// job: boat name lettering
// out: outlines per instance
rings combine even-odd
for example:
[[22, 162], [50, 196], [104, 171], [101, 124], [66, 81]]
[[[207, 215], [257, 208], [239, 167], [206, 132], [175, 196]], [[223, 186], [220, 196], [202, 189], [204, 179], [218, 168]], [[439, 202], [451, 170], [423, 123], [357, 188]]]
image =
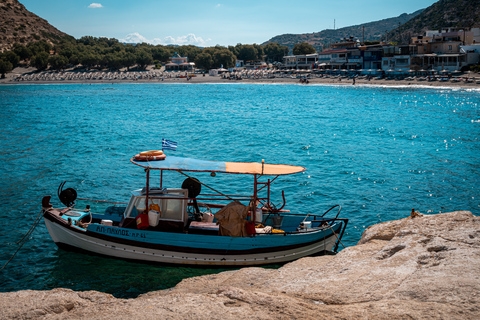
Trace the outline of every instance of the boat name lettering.
[[146, 236], [144, 232], [135, 232], [127, 229], [115, 228], [107, 228], [103, 226], [96, 226], [96, 232], [111, 234], [125, 236], [137, 238], [146, 238]]

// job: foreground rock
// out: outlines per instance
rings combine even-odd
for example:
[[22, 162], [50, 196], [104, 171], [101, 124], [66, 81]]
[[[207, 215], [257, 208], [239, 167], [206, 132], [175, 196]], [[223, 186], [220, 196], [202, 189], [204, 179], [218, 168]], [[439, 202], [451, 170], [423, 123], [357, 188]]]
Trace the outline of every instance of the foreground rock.
[[77, 292], [66, 289], [57, 289], [49, 291], [27, 291], [0, 293], [0, 318], [19, 319], [47, 318], [52, 319], [138, 319], [300, 319], [480, 319], [480, 218], [465, 211], [449, 213], [398, 220], [375, 225], [366, 230], [357, 246], [345, 249], [337, 255], [301, 259], [276, 270], [249, 268], [212, 275], [186, 279], [172, 289], [148, 293], [129, 300], [117, 299], [108, 294], [96, 292]]

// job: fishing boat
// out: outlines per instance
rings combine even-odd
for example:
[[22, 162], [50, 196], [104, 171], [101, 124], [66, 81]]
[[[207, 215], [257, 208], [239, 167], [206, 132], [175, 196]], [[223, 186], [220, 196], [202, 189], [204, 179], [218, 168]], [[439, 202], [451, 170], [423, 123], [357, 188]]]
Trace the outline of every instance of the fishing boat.
[[[143, 169], [146, 174], [146, 185], [132, 192], [129, 204], [108, 206], [102, 213], [96, 212], [90, 203], [83, 209], [76, 208], [75, 201], [84, 198], [77, 198], [77, 192], [72, 188], [64, 189], [64, 182], [59, 186], [58, 197], [65, 207], [53, 208], [50, 202], [52, 196], [44, 196], [42, 203], [43, 217], [50, 236], [59, 248], [123, 259], [165, 264], [186, 265], [232, 266], [261, 265], [287, 262], [307, 256], [337, 252], [349, 219], [339, 217], [341, 207], [336, 204], [324, 212], [314, 208], [308, 213], [293, 213], [285, 208], [285, 194], [281, 191], [282, 202], [275, 205], [271, 198], [272, 183], [282, 176], [301, 173], [307, 169], [300, 166], [264, 163], [265, 161], [255, 163], [210, 161], [165, 155], [162, 151], [149, 151], [138, 154], [130, 159], [131, 163]], [[253, 192], [246, 195], [232, 194], [217, 190], [210, 182], [197, 180], [192, 174], [205, 176], [202, 180], [215, 180], [217, 175], [230, 174], [236, 183], [244, 185], [246, 179], [253, 184]], [[173, 183], [166, 177], [173, 172], [180, 173], [181, 181]], [[153, 179], [160, 182], [156, 187], [152, 183]]]

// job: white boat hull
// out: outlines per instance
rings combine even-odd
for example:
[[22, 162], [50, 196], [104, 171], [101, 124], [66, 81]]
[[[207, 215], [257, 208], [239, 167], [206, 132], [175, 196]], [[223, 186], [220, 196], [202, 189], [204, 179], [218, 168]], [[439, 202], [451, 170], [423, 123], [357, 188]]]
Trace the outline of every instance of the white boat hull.
[[223, 254], [179, 252], [149, 248], [110, 241], [89, 235], [85, 232], [79, 232], [45, 218], [45, 224], [54, 242], [60, 247], [68, 247], [72, 249], [118, 258], [132, 260], [136, 260], [159, 263], [183, 265], [201, 265], [234, 266], [256, 265], [280, 263], [291, 261], [303, 257], [312, 255], [323, 252], [330, 252], [335, 244], [337, 239], [336, 234], [332, 234], [323, 240], [289, 249], [279, 251], [242, 254]]

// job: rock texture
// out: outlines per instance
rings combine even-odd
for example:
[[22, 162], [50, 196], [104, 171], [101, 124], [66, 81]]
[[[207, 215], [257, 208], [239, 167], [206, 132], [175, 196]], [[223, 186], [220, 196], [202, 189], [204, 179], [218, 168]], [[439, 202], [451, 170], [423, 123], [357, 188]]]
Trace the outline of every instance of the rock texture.
[[96, 292], [77, 292], [65, 289], [57, 289], [49, 291], [25, 291], [0, 293], [0, 318], [17, 319], [138, 319], [301, 319], [480, 319], [480, 218], [464, 211], [423, 216], [382, 223], [367, 228], [357, 246], [345, 249], [335, 256], [328, 256], [304, 258], [288, 264], [277, 270], [258, 268], [250, 268], [187, 279], [171, 289], [144, 294], [135, 299], [117, 299], [108, 294]]

